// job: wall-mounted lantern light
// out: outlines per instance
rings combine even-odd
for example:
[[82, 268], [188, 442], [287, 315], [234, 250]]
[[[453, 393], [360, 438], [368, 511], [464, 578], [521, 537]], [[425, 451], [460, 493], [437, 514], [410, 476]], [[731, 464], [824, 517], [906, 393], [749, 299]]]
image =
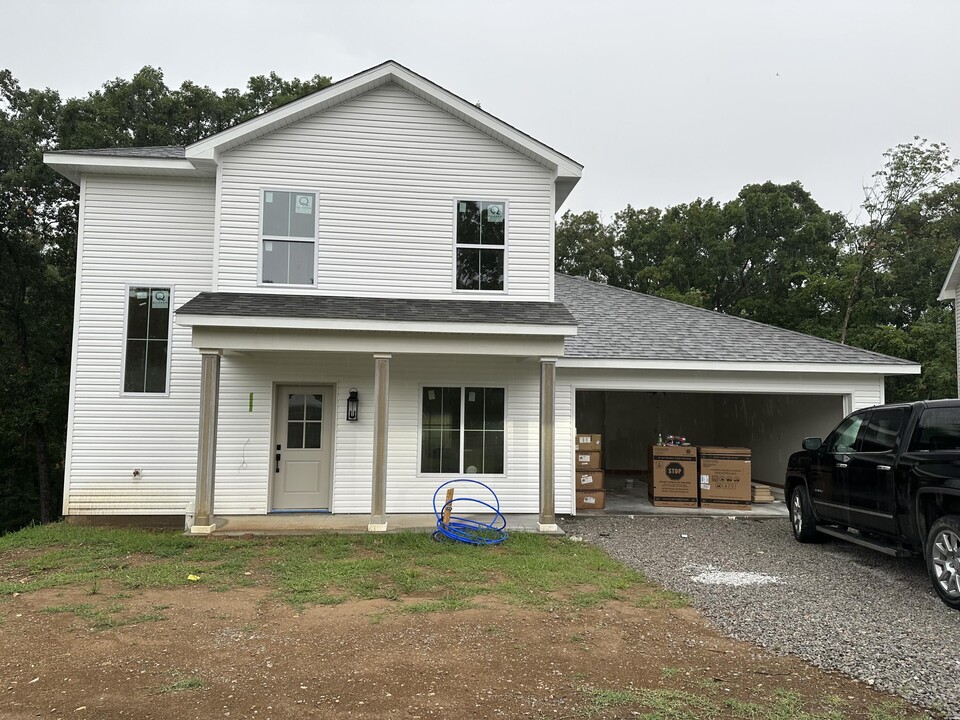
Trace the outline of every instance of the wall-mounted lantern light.
[[359, 401], [358, 392], [356, 388], [350, 388], [346, 404], [346, 421], [354, 421], [358, 421]]

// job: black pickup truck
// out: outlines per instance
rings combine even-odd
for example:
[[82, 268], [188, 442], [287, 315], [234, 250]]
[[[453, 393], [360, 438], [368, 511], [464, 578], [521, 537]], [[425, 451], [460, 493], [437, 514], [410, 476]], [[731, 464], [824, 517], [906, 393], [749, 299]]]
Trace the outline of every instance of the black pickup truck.
[[818, 542], [831, 535], [896, 556], [923, 555], [935, 591], [947, 605], [960, 610], [960, 400], [941, 400], [878, 406], [853, 412], [825, 438], [805, 438], [802, 451], [792, 455], [788, 462], [784, 488], [795, 538], [800, 542]]

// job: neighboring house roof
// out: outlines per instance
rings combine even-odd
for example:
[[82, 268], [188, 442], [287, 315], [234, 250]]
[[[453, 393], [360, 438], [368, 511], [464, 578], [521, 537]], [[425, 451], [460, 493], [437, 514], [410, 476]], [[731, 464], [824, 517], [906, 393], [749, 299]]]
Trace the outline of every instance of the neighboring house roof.
[[556, 299], [564, 303], [579, 323], [578, 335], [565, 339], [565, 358], [602, 359], [626, 361], [752, 363], [771, 363], [898, 366], [900, 372], [919, 373], [919, 364], [784, 329], [598, 283], [582, 278], [556, 274]]
[[79, 155], [88, 155], [112, 157], [157, 158], [165, 159], [172, 158], [184, 158], [186, 149], [184, 146], [155, 146], [149, 147], [104, 148], [94, 149], [84, 149], [64, 151], [55, 151], [47, 154], [56, 155], [72, 154]]
[[[471, 103], [392, 60], [332, 84], [327, 87], [188, 146], [178, 153], [179, 148], [106, 149], [94, 151], [62, 151], [45, 153], [44, 162], [77, 183], [82, 172], [154, 173], [157, 169], [172, 174], [192, 168], [194, 175], [213, 175], [220, 154], [389, 83], [393, 83], [539, 164], [556, 173], [557, 207], [561, 205], [581, 177], [582, 165]], [[180, 162], [184, 165], [160, 166], [157, 161]]]
[[555, 326], [558, 335], [567, 329], [575, 332], [576, 321], [565, 306], [558, 302], [539, 302], [411, 299], [397, 298], [372, 298], [253, 293], [202, 292], [177, 310], [177, 319], [184, 324], [194, 324], [189, 316], [242, 319], [248, 323], [254, 319], [284, 319], [346, 321], [384, 321], [392, 323], [431, 323], [520, 325], [527, 326]]
[[956, 299], [958, 284], [960, 284], [960, 249], [958, 249], [938, 297], [940, 301]]

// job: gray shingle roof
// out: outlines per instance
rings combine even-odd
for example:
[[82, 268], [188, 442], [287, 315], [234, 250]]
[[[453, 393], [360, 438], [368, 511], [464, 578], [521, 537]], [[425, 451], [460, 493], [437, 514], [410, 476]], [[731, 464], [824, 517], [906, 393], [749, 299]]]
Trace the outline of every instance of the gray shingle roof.
[[157, 146], [153, 147], [102, 148], [94, 149], [60, 150], [48, 154], [86, 155], [120, 157], [154, 158], [165, 159], [185, 158], [185, 146]]
[[565, 339], [565, 356], [576, 358], [740, 362], [792, 362], [846, 364], [887, 364], [912, 365], [911, 361], [884, 355], [795, 332], [655, 297], [608, 286], [581, 278], [556, 274], [556, 299], [564, 303], [578, 321], [578, 335]]
[[328, 319], [386, 320], [391, 321], [495, 323], [553, 325], [575, 325], [576, 321], [564, 305], [558, 302], [536, 302], [370, 298], [267, 294], [263, 293], [226, 293], [202, 292], [179, 309], [177, 314], [243, 317], [262, 317]]

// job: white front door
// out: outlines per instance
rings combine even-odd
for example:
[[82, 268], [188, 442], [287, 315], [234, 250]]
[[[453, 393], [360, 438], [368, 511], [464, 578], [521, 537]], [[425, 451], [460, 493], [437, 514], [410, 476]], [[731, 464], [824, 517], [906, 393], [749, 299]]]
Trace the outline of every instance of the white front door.
[[314, 386], [305, 387], [283, 386], [278, 389], [274, 448], [272, 506], [273, 510], [330, 510], [331, 486], [332, 425], [335, 397], [332, 387]]

